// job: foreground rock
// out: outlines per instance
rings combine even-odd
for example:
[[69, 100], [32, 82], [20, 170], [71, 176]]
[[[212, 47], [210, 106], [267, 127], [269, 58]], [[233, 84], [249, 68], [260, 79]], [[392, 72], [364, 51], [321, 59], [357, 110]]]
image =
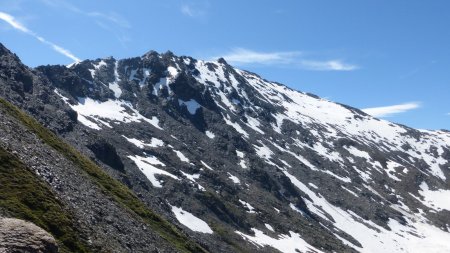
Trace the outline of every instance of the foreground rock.
[[58, 246], [54, 238], [47, 232], [32, 223], [17, 219], [7, 218], [0, 218], [0, 252], [18, 252], [49, 253], [58, 252]]

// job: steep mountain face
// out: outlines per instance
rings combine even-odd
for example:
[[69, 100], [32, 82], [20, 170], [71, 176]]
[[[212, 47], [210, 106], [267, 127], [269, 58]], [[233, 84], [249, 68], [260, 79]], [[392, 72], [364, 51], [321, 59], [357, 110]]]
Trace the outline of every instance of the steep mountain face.
[[[132, 190], [143, 204], [168, 220], [206, 250], [212, 252], [443, 252], [449, 251], [450, 227], [450, 168], [450, 132], [418, 130], [374, 118], [357, 109], [293, 90], [281, 84], [264, 80], [256, 74], [234, 68], [221, 59], [216, 62], [199, 61], [189, 57], [177, 57], [171, 53], [159, 54], [152, 51], [140, 57], [118, 60], [111, 58], [84, 61], [70, 66], [43, 66], [30, 70], [3, 46], [0, 50], [0, 95], [24, 110], [71, 145], [94, 161], [108, 174]], [[112, 232], [120, 241], [123, 236], [142, 238], [154, 231], [136, 226], [131, 230], [141, 235], [134, 237], [127, 233], [133, 217], [109, 218], [110, 224], [121, 232]], [[118, 251], [145, 251], [138, 239], [127, 241], [128, 247]], [[65, 200], [74, 210], [81, 209], [71, 198], [84, 199], [78, 189]], [[3, 147], [15, 142], [2, 131], [0, 140]], [[29, 155], [17, 145], [14, 149], [21, 157]], [[92, 238], [99, 246], [107, 242]], [[97, 191], [89, 191], [94, 199]], [[159, 241], [155, 240], [148, 245], [157, 245]], [[106, 212], [100, 217], [114, 215]]]

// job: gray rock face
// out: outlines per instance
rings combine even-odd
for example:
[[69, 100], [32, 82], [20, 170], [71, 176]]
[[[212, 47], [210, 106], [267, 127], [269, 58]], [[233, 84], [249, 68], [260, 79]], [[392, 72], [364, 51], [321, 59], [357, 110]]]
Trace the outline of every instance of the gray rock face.
[[17, 219], [9, 218], [0, 218], [0, 252], [10, 253], [15, 252], [52, 253], [58, 252], [58, 246], [54, 238], [47, 232], [32, 223]]
[[[95, 161], [106, 171], [134, 191], [141, 201], [166, 218], [211, 252], [309, 252], [413, 252], [422, 250], [418, 245], [444, 251], [450, 250], [439, 238], [450, 238], [450, 208], [443, 199], [450, 198], [450, 133], [446, 131], [432, 131], [418, 130], [374, 118], [355, 108], [331, 102], [313, 95], [296, 91], [278, 83], [268, 81], [253, 73], [233, 68], [224, 60], [206, 62], [183, 56], [178, 57], [169, 52], [161, 54], [152, 51], [140, 57], [118, 60], [111, 58], [84, 61], [72, 66], [42, 66], [35, 69], [28, 69], [6, 51], [0, 58], [0, 87], [6, 91], [3, 96], [28, 112], [38, 120]], [[61, 182], [69, 186], [64, 192], [68, 202], [82, 203], [74, 184], [67, 182], [72, 177], [77, 178], [76, 173], [69, 175], [61, 172]], [[109, 233], [119, 236], [130, 217], [124, 218], [123, 224], [114, 217], [104, 221], [87, 225], [113, 227]], [[122, 241], [117, 245], [135, 247], [139, 240]], [[197, 231], [206, 223], [214, 233]], [[91, 202], [98, 193], [88, 191]], [[140, 235], [147, 233], [135, 228], [133, 232]], [[101, 216], [79, 208], [93, 217]]]
[[17, 156], [27, 167], [31, 169], [52, 188], [63, 203], [69, 208], [75, 219], [76, 225], [82, 237], [86, 239], [92, 252], [104, 251], [109, 252], [172, 252], [176, 251], [173, 246], [169, 244], [154, 231], [153, 231], [138, 217], [112, 199], [93, 182], [86, 175], [80, 168], [61, 154], [44, 143], [41, 139], [20, 123], [0, 110], [0, 146]]

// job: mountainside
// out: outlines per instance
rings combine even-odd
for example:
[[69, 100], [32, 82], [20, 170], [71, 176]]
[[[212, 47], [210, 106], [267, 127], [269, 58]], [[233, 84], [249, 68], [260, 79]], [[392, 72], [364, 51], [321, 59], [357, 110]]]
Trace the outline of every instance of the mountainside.
[[[80, 248], [88, 251], [139, 252], [183, 251], [238, 252], [450, 252], [450, 179], [450, 132], [418, 130], [374, 118], [357, 109], [293, 90], [281, 84], [265, 80], [255, 74], [232, 67], [223, 59], [213, 62], [198, 61], [190, 57], [178, 57], [169, 52], [162, 54], [152, 51], [140, 57], [118, 60], [111, 58], [88, 60], [68, 66], [42, 66], [32, 69], [23, 65], [18, 58], [0, 44], [0, 96], [26, 112], [68, 144], [66, 149], [53, 145], [16, 117], [19, 113], [6, 106], [0, 110], [0, 146], [23, 163], [52, 193], [73, 222], [70, 231], [74, 231]], [[144, 210], [161, 216], [157, 221], [163, 224], [161, 229], [139, 211]], [[9, 210], [0, 201], [0, 213], [4, 216], [18, 216]], [[84, 167], [87, 163], [99, 174], [93, 174]]]

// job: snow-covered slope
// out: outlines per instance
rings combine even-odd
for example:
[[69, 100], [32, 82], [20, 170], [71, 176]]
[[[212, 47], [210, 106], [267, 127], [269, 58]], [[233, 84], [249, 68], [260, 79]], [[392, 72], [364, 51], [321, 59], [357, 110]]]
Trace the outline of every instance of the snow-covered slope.
[[[196, 66], [200, 73], [197, 80], [206, 84], [210, 82], [215, 85], [209, 89], [220, 88], [221, 84], [228, 85], [223, 91], [213, 92], [216, 103], [231, 109], [228, 114], [235, 114], [236, 107], [248, 108], [257, 115], [259, 107], [249, 99], [238, 78], [253, 88], [254, 95], [261, 103], [265, 102], [277, 108], [267, 116], [276, 120], [269, 123], [244, 114], [248, 122], [239, 119], [229, 124], [245, 137], [249, 138], [248, 131], [254, 130], [252, 139], [257, 139], [259, 144], [254, 145], [256, 154], [267, 163], [281, 170], [297, 188], [308, 196], [311, 200], [305, 200], [310, 211], [322, 219], [330, 222], [333, 230], [342, 231], [356, 239], [360, 244], [353, 243], [335, 234], [342, 242], [362, 252], [448, 252], [450, 248], [448, 242], [450, 236], [448, 223], [434, 226], [428, 217], [443, 211], [443, 217], [448, 217], [450, 195], [448, 179], [450, 168], [449, 157], [450, 133], [442, 131], [415, 130], [386, 121], [374, 118], [356, 109], [293, 90], [283, 85], [265, 80], [254, 74], [236, 69], [236, 76], [224, 77], [228, 67], [223, 63], [208, 63], [200, 62]], [[295, 158], [309, 170], [324, 173], [324, 177], [331, 176], [340, 181], [339, 194], [351, 194], [355, 201], [362, 197], [365, 188], [378, 197], [382, 208], [389, 208], [401, 213], [400, 217], [386, 217], [387, 223], [382, 226], [365, 219], [350, 209], [344, 209], [330, 202], [320, 194], [320, 188], [308, 186], [302, 180], [289, 172], [296, 174], [296, 169], [282, 160], [273, 152], [279, 152]], [[264, 133], [272, 130], [283, 135], [283, 123], [292, 122], [308, 132], [313, 141], [304, 141], [305, 134], [297, 131], [290, 135], [276, 138], [267, 137]], [[243, 236], [256, 243], [265, 241], [269, 245], [270, 240], [264, 239], [265, 235], [255, 229], [255, 237]], [[402, 187], [411, 188], [419, 182], [411, 180], [411, 174], [419, 174], [421, 179], [420, 190], [405, 191]], [[351, 140], [348, 145], [336, 146], [338, 140]], [[212, 72], [205, 67], [205, 63], [217, 67]], [[429, 189], [427, 181], [433, 182], [434, 190]], [[301, 151], [310, 153], [308, 158], [302, 157]], [[395, 202], [387, 200], [385, 196], [397, 198]], [[229, 98], [233, 92], [238, 94], [239, 98]], [[316, 161], [324, 159], [323, 167]], [[280, 250], [295, 252], [280, 246]], [[300, 151], [292, 152], [292, 147]], [[300, 239], [295, 243], [302, 244]], [[287, 237], [280, 234], [281, 239]]]

